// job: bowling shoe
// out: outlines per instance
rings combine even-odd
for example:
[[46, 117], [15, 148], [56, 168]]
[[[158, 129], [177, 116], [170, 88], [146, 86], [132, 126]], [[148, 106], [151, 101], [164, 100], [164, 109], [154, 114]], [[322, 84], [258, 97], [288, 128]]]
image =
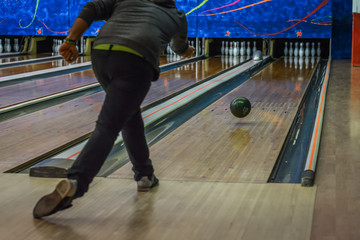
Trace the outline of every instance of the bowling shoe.
[[34, 208], [33, 213], [34, 218], [39, 218], [53, 214], [57, 212], [68, 208], [72, 206], [72, 201], [77, 189], [77, 181], [75, 180], [66, 179], [59, 182], [53, 192], [42, 197], [37, 203]]
[[156, 175], [151, 175], [153, 176], [146, 176], [142, 177], [138, 182], [137, 180], [137, 190], [141, 192], [145, 192], [150, 190], [152, 188], [158, 185], [159, 184], [159, 180], [154, 176]]

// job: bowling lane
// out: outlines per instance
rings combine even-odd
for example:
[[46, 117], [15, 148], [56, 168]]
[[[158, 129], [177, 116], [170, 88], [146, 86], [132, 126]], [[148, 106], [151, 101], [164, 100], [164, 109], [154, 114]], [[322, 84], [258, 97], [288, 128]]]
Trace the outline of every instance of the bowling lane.
[[[307, 87], [315, 69], [310, 66], [306, 69], [304, 64], [302, 69], [288, 64], [286, 68], [284, 58], [273, 63], [265, 69], [193, 117], [167, 136], [149, 148], [158, 178], [165, 180], [183, 180], [229, 182], [237, 182], [266, 183], [270, 175]], [[247, 97], [252, 104], [252, 110], [246, 118], [236, 118], [230, 113], [229, 105], [232, 100], [240, 96]], [[115, 172], [111, 177], [132, 178], [131, 165], [127, 164]]]
[[0, 60], [0, 67], [1, 65], [1, 64], [6, 63], [20, 61], [32, 59], [36, 59], [40, 58], [51, 57], [52, 55], [52, 53], [41, 53], [43, 54], [31, 55], [24, 55], [8, 57], [1, 57]]
[[[13, 75], [18, 74], [27, 73], [35, 71], [44, 70], [53, 68], [66, 66], [71, 65], [62, 59], [57, 59], [59, 60], [53, 60], [45, 62], [31, 64], [16, 66], [10, 67], [0, 68], [0, 77], [10, 76]], [[74, 64], [79, 63], [89, 62], [91, 59], [91, 57], [87, 56], [83, 57], [79, 57]]]
[[[96, 83], [96, 80], [92, 70], [87, 70], [69, 74], [32, 81], [26, 81], [22, 83], [6, 86], [0, 88], [0, 109], [9, 106], [36, 99], [77, 88]], [[157, 96], [168, 96], [176, 92], [180, 88], [185, 88], [200, 80], [227, 69], [233, 65], [222, 66], [220, 62], [225, 60], [217, 57], [197, 62], [192, 64], [181, 67], [182, 71], [180, 76], [179, 70], [173, 71], [169, 71], [162, 73], [159, 80], [153, 83], [153, 88], [157, 88], [157, 93], [149, 94], [149, 98], [145, 99], [144, 104], [148, 104], [157, 100], [159, 100]], [[161, 58], [163, 63], [164, 62], [168, 63], [166, 58]], [[196, 82], [192, 82], [193, 79]]]
[[[36, 158], [84, 137], [89, 135], [93, 129], [104, 98], [104, 93], [100, 92], [95, 94], [80, 98], [36, 112], [13, 119], [8, 120], [0, 123], [0, 137], [1, 141], [0, 150], [1, 154], [0, 159], [0, 172], [6, 171]], [[189, 64], [185, 66], [165, 72], [160, 74], [160, 79], [153, 83], [149, 93], [142, 106], [144, 107], [152, 103], [190, 86], [198, 83], [213, 75], [232, 67], [229, 63], [224, 64], [219, 56], [212, 58], [203, 60], [197, 64]]]

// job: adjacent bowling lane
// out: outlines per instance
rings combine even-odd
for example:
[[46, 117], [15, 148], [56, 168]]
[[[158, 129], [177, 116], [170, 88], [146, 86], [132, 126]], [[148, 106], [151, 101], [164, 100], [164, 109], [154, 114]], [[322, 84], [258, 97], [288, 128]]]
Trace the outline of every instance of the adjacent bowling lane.
[[[299, 64], [285, 67], [284, 58], [271, 64], [265, 69], [223, 97], [200, 112], [164, 138], [150, 147], [151, 157], [155, 167], [157, 176], [164, 180], [192, 180], [201, 181], [266, 183], [270, 175], [307, 87], [315, 69], [310, 67], [306, 68], [305, 64], [300, 68]], [[244, 118], [237, 118], [232, 115], [229, 108], [230, 101], [238, 97], [247, 97], [253, 106], [249, 115]], [[131, 165], [127, 164], [115, 172], [111, 177], [132, 178]]]
[[31, 55], [23, 55], [7, 57], [0, 57], [0, 67], [1, 65], [1, 64], [6, 63], [21, 61], [25, 60], [34, 59], [49, 57], [53, 56], [52, 55], [52, 53], [41, 53], [43, 54]]
[[[67, 66], [70, 64], [66, 62], [66, 61], [62, 59], [57, 59], [59, 60], [52, 60], [45, 62], [29, 64], [17, 66], [10, 67], [0, 68], [0, 77], [4, 77], [13, 75], [18, 74], [27, 73], [36, 71], [49, 69], [59, 67]], [[73, 63], [72, 64], [88, 62], [91, 60], [91, 57], [87, 56], [83, 57], [80, 57]]]
[[[87, 70], [58, 76], [31, 81], [27, 80], [21, 83], [0, 87], [0, 109], [9, 106], [40, 98], [67, 91], [92, 84], [97, 83], [92, 70]], [[33, 71], [53, 68], [68, 65], [63, 59], [47, 62], [29, 65], [26, 65], [0, 69], [0, 74], [16, 74]], [[160, 63], [163, 65], [172, 63], [173, 58], [169, 58], [169, 56], [165, 56], [160, 58]], [[92, 57], [86, 56], [77, 58], [77, 63], [86, 62], [90, 61]]]
[[[105, 93], [101, 92], [95, 94], [83, 97], [58, 105], [43, 110], [5, 121], [0, 123], [0, 138], [2, 143], [0, 147], [2, 154], [0, 158], [0, 171], [6, 171], [35, 158], [59, 148], [90, 134], [94, 127], [97, 116], [101, 108]], [[222, 59], [218, 57], [203, 60], [197, 63], [191, 64], [162, 73], [159, 80], [153, 83], [149, 93], [142, 106], [144, 107], [154, 102], [166, 97], [192, 85], [205, 80], [209, 77], [232, 67], [230, 64], [223, 64]]]

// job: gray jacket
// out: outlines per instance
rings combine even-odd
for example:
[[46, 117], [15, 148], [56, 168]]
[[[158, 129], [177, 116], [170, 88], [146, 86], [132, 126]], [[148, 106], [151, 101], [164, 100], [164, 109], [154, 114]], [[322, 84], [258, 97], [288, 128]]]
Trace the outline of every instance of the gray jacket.
[[178, 10], [172, 0], [94, 0], [87, 3], [83, 8], [78, 17], [86, 21], [90, 26], [93, 21], [105, 20], [106, 22], [101, 29], [94, 42], [94, 46], [101, 44], [116, 44], [128, 47], [140, 53], [146, 60], [150, 62], [155, 69], [159, 71], [159, 58], [161, 53], [169, 42], [173, 51], [178, 54], [182, 54], [188, 49], [187, 38], [187, 20], [184, 12]]

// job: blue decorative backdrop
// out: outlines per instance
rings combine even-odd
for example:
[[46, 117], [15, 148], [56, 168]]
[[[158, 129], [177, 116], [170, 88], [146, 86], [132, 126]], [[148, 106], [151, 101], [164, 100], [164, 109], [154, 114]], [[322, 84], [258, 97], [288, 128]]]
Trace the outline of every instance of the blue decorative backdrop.
[[[328, 0], [309, 0], [305, 1], [295, 0], [176, 0], [177, 7], [186, 12], [189, 24], [189, 37], [206, 37], [221, 38], [225, 37], [238, 38], [294, 38], [298, 37], [307, 38], [331, 38], [331, 5]], [[1, 35], [66, 35], [75, 19], [83, 6], [88, 0], [70, 0], [66, 1], [54, 0], [0, 0], [0, 27]], [[104, 22], [97, 22], [84, 34], [88, 36], [95, 36]]]

